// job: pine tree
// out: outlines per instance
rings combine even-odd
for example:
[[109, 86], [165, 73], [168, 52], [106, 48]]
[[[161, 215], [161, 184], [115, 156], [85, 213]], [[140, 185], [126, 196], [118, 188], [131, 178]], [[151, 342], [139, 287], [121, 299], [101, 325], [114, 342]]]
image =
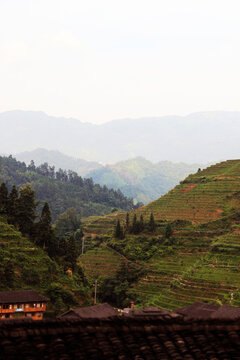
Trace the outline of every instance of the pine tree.
[[173, 230], [170, 223], [168, 223], [165, 230], [165, 237], [168, 239], [172, 236], [173, 232]]
[[119, 220], [118, 218], [117, 223], [115, 229], [115, 230], [114, 234], [115, 238], [122, 239], [123, 237], [123, 231]]
[[144, 229], [144, 224], [143, 215], [140, 216], [139, 227], [139, 232], [142, 232]]
[[30, 187], [32, 186], [28, 183], [23, 187], [21, 187], [19, 191], [20, 195], [16, 203], [16, 218], [19, 229], [24, 235], [30, 235], [32, 238], [34, 235], [34, 222], [36, 218], [36, 208], [38, 204], [36, 201], [35, 196], [35, 191]]
[[138, 226], [137, 217], [135, 213], [133, 218], [131, 231], [133, 234], [137, 234], [138, 230]]
[[79, 255], [79, 247], [78, 247], [76, 239], [74, 235], [71, 235], [67, 242], [67, 252], [66, 261], [69, 265], [72, 271], [74, 271], [76, 266], [77, 259]]
[[49, 206], [47, 202], [46, 201], [42, 209], [39, 223], [37, 225], [37, 241], [38, 245], [45, 249], [53, 239], [53, 231], [51, 225], [51, 220], [52, 220], [51, 216], [51, 212]]
[[154, 218], [153, 213], [151, 213], [148, 226], [149, 227], [149, 231], [152, 232], [154, 232], [156, 229], [155, 219]]
[[127, 211], [126, 218], [126, 229], [128, 232], [129, 228], [129, 214]]
[[3, 182], [0, 186], [0, 215], [6, 215], [7, 213], [8, 197], [8, 190], [5, 183]]
[[11, 224], [15, 225], [17, 221], [16, 219], [17, 203], [18, 196], [18, 192], [15, 185], [13, 185], [12, 189], [9, 195], [8, 202], [8, 207], [7, 205], [8, 211], [7, 210], [8, 218], [8, 222]]

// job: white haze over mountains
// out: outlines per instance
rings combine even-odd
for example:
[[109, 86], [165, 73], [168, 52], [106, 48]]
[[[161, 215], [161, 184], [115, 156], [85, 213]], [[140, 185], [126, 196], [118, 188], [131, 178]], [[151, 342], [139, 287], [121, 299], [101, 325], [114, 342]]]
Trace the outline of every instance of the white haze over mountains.
[[138, 118], [144, 116], [160, 116], [168, 114], [185, 115], [194, 111], [225, 110], [239, 111], [240, 97], [239, 85], [240, 81], [239, 65], [240, 61], [240, 23], [239, 19], [240, 7], [240, 0], [89, 0], [85, 1], [73, 0], [0, 0], [0, 112], [18, 109], [42, 110], [51, 115], [74, 117], [88, 122], [101, 123], [117, 118]]
[[215, 112], [195, 113], [184, 117], [174, 116], [155, 118], [127, 119], [117, 120], [99, 125], [81, 122], [75, 119], [60, 118], [49, 116], [42, 112], [24, 111], [15, 111], [0, 113], [0, 153], [13, 154], [38, 148], [44, 148], [50, 150], [58, 150], [66, 154], [77, 158], [104, 163], [112, 163], [140, 156], [154, 162], [165, 160], [176, 162], [197, 163], [217, 162], [221, 160], [240, 158], [240, 143], [239, 139], [240, 129], [240, 112]]

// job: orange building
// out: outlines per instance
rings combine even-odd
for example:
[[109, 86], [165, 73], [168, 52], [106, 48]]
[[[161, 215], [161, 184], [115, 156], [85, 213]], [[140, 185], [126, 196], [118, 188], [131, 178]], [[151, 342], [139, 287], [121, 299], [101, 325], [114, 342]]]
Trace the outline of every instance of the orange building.
[[16, 291], [4, 291], [0, 292], [0, 320], [9, 319], [13, 319], [20, 318], [18, 319], [26, 318], [30, 318], [34, 320], [43, 320], [43, 314], [46, 310], [46, 304], [49, 300], [49, 299], [39, 294], [33, 290], [18, 290]]

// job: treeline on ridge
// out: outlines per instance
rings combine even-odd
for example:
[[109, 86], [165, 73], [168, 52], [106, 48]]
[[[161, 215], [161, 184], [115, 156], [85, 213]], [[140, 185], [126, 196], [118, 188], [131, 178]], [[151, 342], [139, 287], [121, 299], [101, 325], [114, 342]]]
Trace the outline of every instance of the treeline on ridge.
[[60, 169], [56, 171], [54, 166], [51, 166], [45, 163], [37, 167], [32, 160], [28, 166], [23, 162], [18, 161], [10, 155], [9, 157], [0, 157], [0, 183], [5, 182], [9, 190], [15, 184], [17, 188], [27, 183], [31, 184], [32, 188], [36, 191], [36, 195], [39, 200], [43, 202], [48, 202], [52, 212], [53, 221], [62, 213], [68, 208], [74, 208], [80, 217], [87, 217], [93, 215], [100, 215], [110, 213], [113, 208], [121, 209], [126, 211], [137, 208], [143, 204], [139, 203], [134, 205], [133, 200], [124, 196], [120, 190], [109, 189], [105, 186], [100, 186], [99, 184], [95, 184], [91, 178], [84, 179], [75, 172], [70, 170], [67, 171]]

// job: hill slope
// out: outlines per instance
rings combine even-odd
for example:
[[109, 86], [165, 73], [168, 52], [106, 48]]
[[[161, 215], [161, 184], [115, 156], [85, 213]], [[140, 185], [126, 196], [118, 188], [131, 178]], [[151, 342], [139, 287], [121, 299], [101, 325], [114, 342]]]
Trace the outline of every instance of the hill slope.
[[141, 157], [137, 157], [137, 158], [117, 163], [113, 165], [108, 165], [92, 171], [88, 173], [88, 176], [101, 185], [105, 185], [110, 188], [118, 189], [119, 188], [126, 196], [131, 197], [137, 202], [141, 202], [146, 204], [160, 197], [171, 189], [189, 174], [194, 172], [203, 165], [198, 164], [172, 163], [168, 161], [162, 161], [154, 164]]
[[20, 111], [11, 111], [0, 114], [0, 124], [1, 128], [0, 139], [0, 153], [17, 153], [38, 148], [45, 148], [51, 150], [58, 150], [71, 156], [103, 163], [113, 163], [138, 156], [141, 156], [155, 162], [166, 159], [174, 162], [183, 161], [189, 163], [199, 162], [204, 163], [230, 158], [238, 158], [240, 147], [238, 135], [240, 131], [240, 112], [210, 112], [196, 113], [181, 117], [173, 116], [154, 118], [128, 119], [116, 120], [100, 125], [85, 123], [75, 119], [58, 118], [49, 116], [42, 112]]
[[69, 169], [78, 173], [78, 175], [83, 176], [87, 175], [90, 171], [103, 167], [99, 163], [87, 161], [82, 159], [78, 159], [64, 154], [58, 151], [54, 150], [48, 150], [39, 148], [32, 151], [27, 151], [14, 155], [17, 159], [26, 163], [29, 164], [31, 160], [34, 160], [36, 167], [46, 162], [57, 169], [61, 168], [64, 169]]
[[113, 207], [128, 210], [134, 208], [133, 201], [127, 198], [119, 191], [109, 190], [106, 186], [102, 187], [93, 183], [92, 179], [83, 179], [75, 173], [71, 171], [60, 171], [55, 172], [53, 168], [44, 164], [37, 168], [30, 166], [27, 167], [24, 163], [17, 161], [11, 157], [0, 157], [0, 183], [5, 182], [9, 189], [14, 185], [19, 187], [29, 182], [36, 193], [37, 198], [42, 202], [48, 202], [51, 208], [54, 221], [58, 215], [64, 212], [68, 208], [75, 208], [76, 212], [80, 217], [84, 216], [105, 214], [110, 213]]
[[[136, 235], [127, 232], [123, 240], [113, 238], [113, 228], [118, 218], [124, 226], [126, 214], [122, 213], [100, 218], [87, 219], [85, 223], [85, 230], [89, 233], [101, 234], [107, 246], [111, 246], [118, 252], [132, 261], [140, 263], [145, 269], [146, 275], [132, 285], [130, 294], [132, 300], [141, 305], [153, 305], [168, 309], [172, 309], [189, 304], [197, 300], [215, 303], [225, 303], [240, 306], [240, 293], [239, 289], [240, 277], [240, 244], [239, 240], [240, 228], [240, 160], [230, 160], [215, 165], [188, 177], [178, 186], [160, 199], [148, 205], [130, 213], [130, 223], [132, 222], [134, 213], [138, 216], [143, 215], [145, 224], [149, 221], [149, 214], [153, 212], [156, 222], [156, 230], [152, 233], [146, 225], [144, 230]], [[173, 233], [167, 236], [166, 227], [170, 222]], [[87, 257], [88, 251], [85, 255], [85, 262]]]
[[240, 160], [228, 160], [205, 169], [193, 175], [189, 175], [181, 184], [177, 186], [167, 194], [138, 211], [145, 216], [153, 212], [157, 220], [176, 220], [178, 219], [191, 221], [193, 223], [202, 223], [217, 219], [223, 216], [229, 215], [240, 208], [239, 194], [240, 188]]
[[59, 265], [48, 256], [46, 252], [25, 238], [12, 226], [6, 223], [3, 218], [0, 218], [0, 275], [1, 279], [0, 286], [1, 291], [9, 290], [28, 289], [35, 289], [40, 293], [47, 296], [52, 300], [47, 310], [57, 310], [59, 300], [61, 309], [67, 308], [72, 305], [83, 304], [88, 302], [88, 289], [84, 287], [81, 277], [75, 275], [71, 278], [61, 269]]

